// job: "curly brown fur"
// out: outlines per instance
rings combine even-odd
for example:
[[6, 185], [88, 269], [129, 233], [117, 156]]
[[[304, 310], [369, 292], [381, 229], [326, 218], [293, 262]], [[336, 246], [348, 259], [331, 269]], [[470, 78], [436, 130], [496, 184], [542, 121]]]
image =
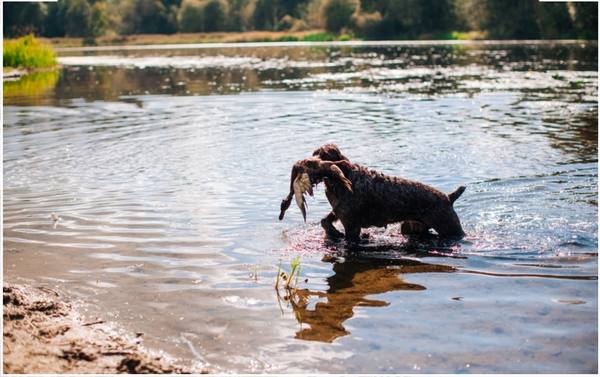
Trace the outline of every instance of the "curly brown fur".
[[324, 161], [339, 161], [343, 160], [350, 161], [347, 157], [342, 154], [337, 145], [329, 143], [330, 144], [325, 144], [314, 151], [312, 155], [319, 158]]
[[[313, 186], [322, 181], [326, 187], [326, 196], [333, 209], [320, 223], [331, 237], [343, 235], [333, 227], [333, 221], [340, 220], [346, 232], [345, 237], [349, 240], [358, 240], [361, 228], [373, 226], [385, 226], [392, 223], [403, 222], [402, 231], [406, 233], [425, 233], [432, 227], [440, 236], [458, 238], [465, 235], [457, 215], [453, 208], [453, 202], [461, 195], [465, 188], [461, 186], [454, 192], [448, 195], [430, 186], [411, 180], [385, 175], [349, 161], [334, 144], [327, 144], [314, 151], [313, 158], [297, 161], [292, 170], [292, 182], [289, 196], [282, 202], [280, 220], [291, 201], [293, 181], [298, 174], [307, 173]], [[342, 174], [331, 174], [331, 163], [338, 168]]]

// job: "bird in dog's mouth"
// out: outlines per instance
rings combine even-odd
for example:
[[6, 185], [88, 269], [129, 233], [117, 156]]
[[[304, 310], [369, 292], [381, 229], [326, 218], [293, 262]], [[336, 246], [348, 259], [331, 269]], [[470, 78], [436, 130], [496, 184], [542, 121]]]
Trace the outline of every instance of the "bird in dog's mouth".
[[281, 201], [279, 220], [282, 220], [286, 211], [289, 207], [293, 196], [301, 212], [306, 223], [306, 215], [307, 203], [304, 194], [308, 194], [313, 197], [313, 187], [325, 179], [337, 180], [348, 191], [352, 192], [352, 184], [344, 175], [341, 169], [332, 162], [326, 161], [322, 161], [316, 157], [303, 160], [297, 161], [292, 168], [290, 191], [287, 197]]

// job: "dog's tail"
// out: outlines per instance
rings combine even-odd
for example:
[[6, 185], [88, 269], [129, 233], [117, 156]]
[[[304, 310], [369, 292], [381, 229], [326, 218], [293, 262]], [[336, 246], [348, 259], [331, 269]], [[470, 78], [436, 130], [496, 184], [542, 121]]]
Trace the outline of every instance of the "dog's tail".
[[461, 186], [453, 192], [449, 194], [448, 195], [449, 199], [452, 204], [462, 195], [466, 188], [466, 186]]

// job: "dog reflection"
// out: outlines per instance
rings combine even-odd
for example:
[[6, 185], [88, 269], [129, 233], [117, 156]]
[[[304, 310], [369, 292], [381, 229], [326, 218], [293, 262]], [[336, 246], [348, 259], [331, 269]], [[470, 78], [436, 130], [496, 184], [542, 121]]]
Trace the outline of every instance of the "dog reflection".
[[[291, 296], [290, 303], [301, 326], [301, 330], [296, 333], [296, 338], [300, 339], [326, 342], [330, 342], [349, 333], [343, 326], [343, 322], [353, 317], [355, 307], [359, 306], [368, 307], [381, 307], [388, 306], [389, 302], [381, 300], [367, 298], [367, 296], [398, 290], [416, 291], [425, 290], [424, 286], [406, 282], [399, 275], [403, 273], [426, 272], [449, 272], [454, 271], [453, 267], [427, 264], [412, 260], [388, 261], [375, 262], [371, 261], [335, 263], [333, 267], [334, 275], [328, 278], [329, 289], [325, 292], [315, 291], [304, 289], [296, 290]], [[318, 300], [313, 309], [309, 309], [310, 301]]]

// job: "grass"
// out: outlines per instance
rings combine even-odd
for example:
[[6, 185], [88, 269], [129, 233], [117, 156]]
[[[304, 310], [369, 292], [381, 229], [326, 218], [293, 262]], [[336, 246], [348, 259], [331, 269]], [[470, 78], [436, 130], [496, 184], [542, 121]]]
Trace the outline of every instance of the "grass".
[[294, 289], [298, 284], [298, 280], [300, 276], [301, 268], [300, 263], [299, 256], [295, 256], [290, 263], [290, 269], [288, 273], [281, 271], [281, 265], [279, 266], [275, 288], [278, 289], [280, 282], [284, 282], [284, 288], [289, 290], [290, 289]]
[[342, 34], [337, 36], [331, 33], [320, 30], [297, 31], [299, 32], [279, 31], [221, 32], [199, 33], [178, 33], [170, 35], [156, 34], [143, 34], [122, 36], [114, 35], [108, 35], [96, 38], [93, 41], [82, 38], [67, 37], [63, 38], [40, 38], [40, 40], [56, 48], [71, 47], [78, 47], [86, 45], [108, 46], [109, 45], [137, 45], [170, 44], [215, 43], [266, 42], [290, 42], [303, 41], [318, 42], [339, 40], [340, 41], [346, 41], [356, 39], [354, 35]]
[[[293, 309], [296, 307], [295, 299], [297, 298], [299, 292], [298, 287], [298, 281], [300, 277], [301, 269], [299, 255], [291, 259], [289, 272], [285, 272], [281, 270], [281, 262], [279, 266], [276, 278], [275, 288], [278, 304], [283, 316], [284, 312], [281, 304], [282, 300], [292, 305]], [[300, 313], [298, 310], [294, 309], [295, 315], [298, 321], [301, 322]], [[284, 296], [281, 298], [280, 291], [280, 283], [283, 284], [283, 290]], [[308, 282], [307, 278], [304, 282]]]
[[32, 35], [28, 35], [21, 38], [4, 40], [3, 45], [3, 66], [8, 67], [34, 69], [32, 68], [46, 68], [56, 66], [56, 57], [54, 51], [48, 46], [42, 43]]
[[487, 38], [487, 32], [477, 31], [461, 32], [457, 31], [453, 31], [449, 33], [448, 32], [447, 38], [438, 38], [438, 39], [461, 40], [482, 40]]
[[[118, 46], [166, 44], [224, 43], [265, 42], [294, 42], [298, 41], [311, 42], [345, 41], [360, 40], [360, 37], [352, 34], [342, 34], [338, 35], [322, 30], [310, 30], [293, 32], [289, 31], [263, 31], [229, 32], [183, 33], [177, 33], [169, 35], [163, 34], [107, 35], [91, 39], [70, 37], [52, 38], [40, 38], [41, 41], [56, 48], [90, 46]], [[417, 37], [405, 35], [398, 35], [390, 39], [403, 40], [480, 40], [488, 38], [486, 32], [478, 31], [463, 32], [453, 31], [434, 34], [424, 34]]]
[[[277, 32], [273, 31], [226, 32], [194, 33], [178, 33], [170, 35], [159, 34], [117, 35], [109, 35], [98, 37], [94, 40], [93, 44], [100, 46], [115, 45], [140, 45], [163, 44], [181, 44], [204, 43], [228, 43], [251, 42], [295, 41], [303, 41], [308, 36], [308, 38], [318, 38], [318, 35], [323, 35], [327, 34], [320, 30], [307, 30], [309, 31], [289, 32], [281, 31]], [[65, 38], [42, 38], [41, 40], [55, 47], [79, 47], [85, 44], [92, 45], [91, 41], [84, 41], [84, 38], [79, 38], [67, 37]]]
[[316, 42], [332, 41], [336, 39], [334, 35], [332, 33], [324, 32], [317, 32], [319, 33], [315, 33], [304, 36], [303, 41]]
[[317, 42], [321, 42], [338, 40], [339, 41], [348, 41], [353, 39], [352, 35], [342, 34], [336, 37], [334, 34], [326, 32], [316, 32], [299, 37], [294, 35], [284, 35], [274, 40], [277, 41], [296, 41]]

